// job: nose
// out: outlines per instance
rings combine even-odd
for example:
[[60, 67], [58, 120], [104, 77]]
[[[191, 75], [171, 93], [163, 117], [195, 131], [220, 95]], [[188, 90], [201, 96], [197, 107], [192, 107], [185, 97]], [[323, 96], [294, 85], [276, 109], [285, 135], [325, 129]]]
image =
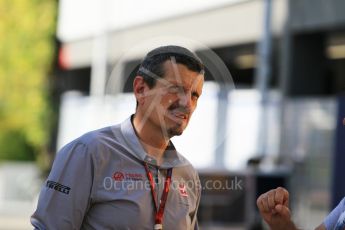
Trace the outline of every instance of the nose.
[[179, 95], [179, 104], [187, 109], [191, 109], [192, 107], [192, 101], [191, 92], [184, 92]]

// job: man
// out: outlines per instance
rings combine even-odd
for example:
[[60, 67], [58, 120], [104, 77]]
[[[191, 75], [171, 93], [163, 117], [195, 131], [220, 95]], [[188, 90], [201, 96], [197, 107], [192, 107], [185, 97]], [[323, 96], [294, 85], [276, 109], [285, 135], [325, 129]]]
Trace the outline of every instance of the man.
[[165, 46], [153, 50], [145, 57], [133, 82], [133, 89], [137, 102], [136, 113], [120, 124], [87, 133], [63, 147], [57, 155], [45, 186], [41, 190], [37, 209], [31, 219], [32, 225], [37, 229], [183, 229], [198, 229], [196, 215], [200, 199], [200, 191], [198, 175], [189, 162], [175, 150], [170, 138], [177, 135], [181, 135], [186, 127], [197, 104], [198, 99], [202, 92], [204, 77], [204, 67], [199, 58], [187, 49], [177, 46]]
[[[294, 223], [291, 219], [291, 215], [289, 207], [289, 192], [283, 188], [279, 187], [262, 194], [257, 200], [257, 205], [259, 209], [260, 213], [264, 220], [270, 227], [273, 230], [298, 230]], [[317, 230], [345, 230], [345, 196], [336, 207], [331, 212], [319, 226], [314, 229]], [[345, 117], [343, 120], [343, 125], [345, 125]]]

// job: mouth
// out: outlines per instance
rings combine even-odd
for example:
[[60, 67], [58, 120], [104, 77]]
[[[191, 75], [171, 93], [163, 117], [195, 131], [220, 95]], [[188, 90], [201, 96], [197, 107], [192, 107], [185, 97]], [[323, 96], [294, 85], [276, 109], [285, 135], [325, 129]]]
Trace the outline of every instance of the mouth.
[[179, 113], [174, 113], [174, 116], [179, 118], [182, 119], [187, 119], [187, 115]]
[[188, 117], [188, 115], [187, 114], [175, 111], [171, 111], [169, 114], [169, 118], [170, 118], [175, 121], [179, 123], [182, 121], [183, 123], [183, 121], [187, 121]]

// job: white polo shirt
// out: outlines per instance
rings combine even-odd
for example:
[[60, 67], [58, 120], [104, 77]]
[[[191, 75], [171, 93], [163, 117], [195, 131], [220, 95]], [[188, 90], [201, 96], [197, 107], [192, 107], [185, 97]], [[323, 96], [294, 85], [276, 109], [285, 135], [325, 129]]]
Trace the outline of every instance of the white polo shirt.
[[78, 138], [65, 146], [58, 152], [50, 173], [40, 193], [37, 209], [31, 218], [32, 225], [37, 229], [61, 230], [76, 229], [153, 229], [154, 223], [154, 207], [148, 179], [143, 165], [144, 161], [148, 163], [150, 170], [155, 177], [157, 200], [161, 197], [168, 168], [173, 168], [172, 177], [172, 182], [165, 207], [163, 222], [163, 229], [198, 229], [196, 214], [199, 204], [201, 192], [199, 179], [196, 171], [186, 159], [176, 151], [172, 143], [168, 147], [164, 154], [163, 164], [157, 166], [155, 159], [147, 154], [140, 143], [132, 125], [130, 117], [121, 124], [90, 132]]

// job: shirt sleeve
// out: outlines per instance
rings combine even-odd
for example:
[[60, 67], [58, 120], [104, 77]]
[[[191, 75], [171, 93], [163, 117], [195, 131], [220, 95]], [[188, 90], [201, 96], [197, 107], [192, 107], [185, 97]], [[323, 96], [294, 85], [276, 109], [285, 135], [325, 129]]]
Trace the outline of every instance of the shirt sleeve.
[[31, 217], [31, 224], [37, 229], [43, 230], [44, 229], [62, 229], [66, 230], [73, 229], [80, 229], [85, 214], [90, 205], [91, 201], [94, 170], [94, 166], [92, 156], [88, 151], [87, 147], [85, 144], [74, 141], [67, 145], [59, 151], [53, 164], [52, 169], [40, 193], [37, 208], [33, 215]]
[[329, 215], [325, 218], [324, 222], [323, 222], [327, 230], [329, 230], [334, 229], [335, 225], [336, 225], [338, 220], [340, 216], [345, 210], [345, 196], [340, 202], [335, 209], [333, 209]]

